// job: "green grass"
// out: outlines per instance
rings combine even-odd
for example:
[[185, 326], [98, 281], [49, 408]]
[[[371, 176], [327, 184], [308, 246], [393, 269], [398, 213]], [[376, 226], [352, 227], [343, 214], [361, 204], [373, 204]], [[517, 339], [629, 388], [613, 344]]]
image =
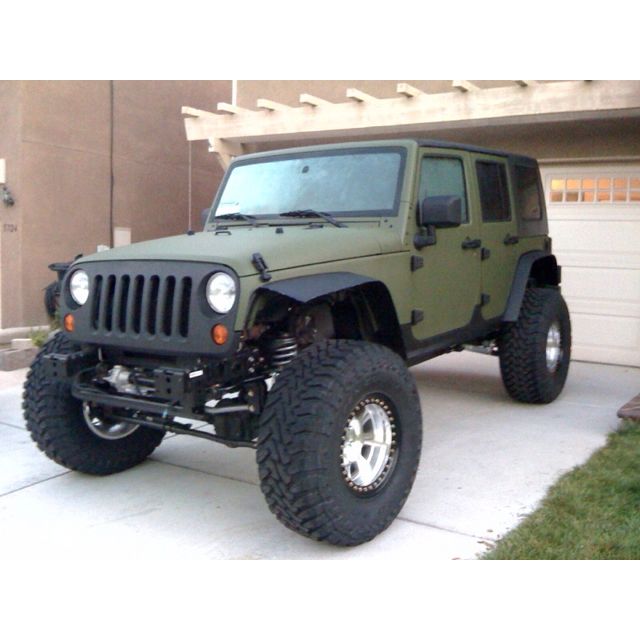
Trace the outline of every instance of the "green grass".
[[43, 346], [47, 339], [49, 334], [49, 332], [45, 330], [39, 329], [29, 331], [29, 336], [34, 346], [39, 348]]
[[563, 476], [550, 490], [538, 509], [521, 524], [499, 541], [494, 549], [483, 557], [490, 559], [640, 559], [640, 423], [628, 421], [609, 437], [606, 446], [595, 453], [586, 463]]

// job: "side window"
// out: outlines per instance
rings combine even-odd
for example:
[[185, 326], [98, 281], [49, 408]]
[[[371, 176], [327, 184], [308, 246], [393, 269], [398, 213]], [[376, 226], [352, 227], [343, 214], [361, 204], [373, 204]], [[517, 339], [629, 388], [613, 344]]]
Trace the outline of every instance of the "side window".
[[488, 222], [507, 221], [511, 218], [510, 210], [506, 168], [504, 164], [495, 162], [485, 161], [477, 161], [476, 166], [479, 187], [483, 221]]
[[462, 222], [468, 222], [467, 197], [463, 165], [461, 159], [446, 157], [424, 157], [421, 166], [419, 197], [420, 203], [425, 197], [442, 196], [455, 196], [461, 199]]
[[516, 164], [515, 169], [516, 193], [516, 204], [519, 217], [523, 220], [539, 220], [542, 218], [541, 193], [537, 170], [535, 167]]

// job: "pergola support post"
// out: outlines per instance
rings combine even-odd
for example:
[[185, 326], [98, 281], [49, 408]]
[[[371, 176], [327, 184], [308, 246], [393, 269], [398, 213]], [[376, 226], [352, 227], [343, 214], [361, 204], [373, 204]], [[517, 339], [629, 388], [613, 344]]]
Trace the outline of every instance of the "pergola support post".
[[225, 170], [234, 158], [245, 153], [245, 149], [243, 143], [232, 142], [219, 138], [209, 138], [209, 151], [217, 154], [219, 162]]

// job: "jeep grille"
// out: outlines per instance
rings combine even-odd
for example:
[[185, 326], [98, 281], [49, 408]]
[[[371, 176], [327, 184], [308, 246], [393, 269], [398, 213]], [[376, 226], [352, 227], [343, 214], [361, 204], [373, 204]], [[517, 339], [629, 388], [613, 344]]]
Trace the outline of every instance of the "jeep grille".
[[175, 337], [189, 337], [189, 318], [192, 289], [192, 279], [188, 277], [149, 275], [112, 275], [95, 275], [91, 311], [91, 325], [94, 330], [107, 333], [117, 332], [121, 334]]

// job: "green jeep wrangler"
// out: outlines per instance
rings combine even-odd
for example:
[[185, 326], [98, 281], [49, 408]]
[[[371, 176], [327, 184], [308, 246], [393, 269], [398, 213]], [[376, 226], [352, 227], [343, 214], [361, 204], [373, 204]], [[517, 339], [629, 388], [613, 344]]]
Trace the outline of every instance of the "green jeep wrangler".
[[552, 253], [538, 167], [534, 159], [484, 149], [430, 140], [392, 140], [299, 148], [242, 156], [231, 164], [211, 208], [203, 232], [139, 243], [75, 260], [61, 284], [60, 310], [64, 328], [48, 341], [34, 361], [25, 384], [24, 415], [33, 439], [48, 456], [69, 469], [100, 475], [125, 470], [148, 458], [168, 431], [207, 439], [233, 447], [256, 447], [261, 487], [270, 509], [283, 524], [301, 534], [341, 546], [366, 542], [388, 527], [402, 507], [414, 482], [421, 451], [422, 416], [416, 385], [407, 367], [444, 353], [469, 348], [499, 356], [503, 382], [509, 395], [520, 402], [549, 403], [562, 391], [570, 364], [571, 332], [568, 311], [560, 292], [560, 269]]

